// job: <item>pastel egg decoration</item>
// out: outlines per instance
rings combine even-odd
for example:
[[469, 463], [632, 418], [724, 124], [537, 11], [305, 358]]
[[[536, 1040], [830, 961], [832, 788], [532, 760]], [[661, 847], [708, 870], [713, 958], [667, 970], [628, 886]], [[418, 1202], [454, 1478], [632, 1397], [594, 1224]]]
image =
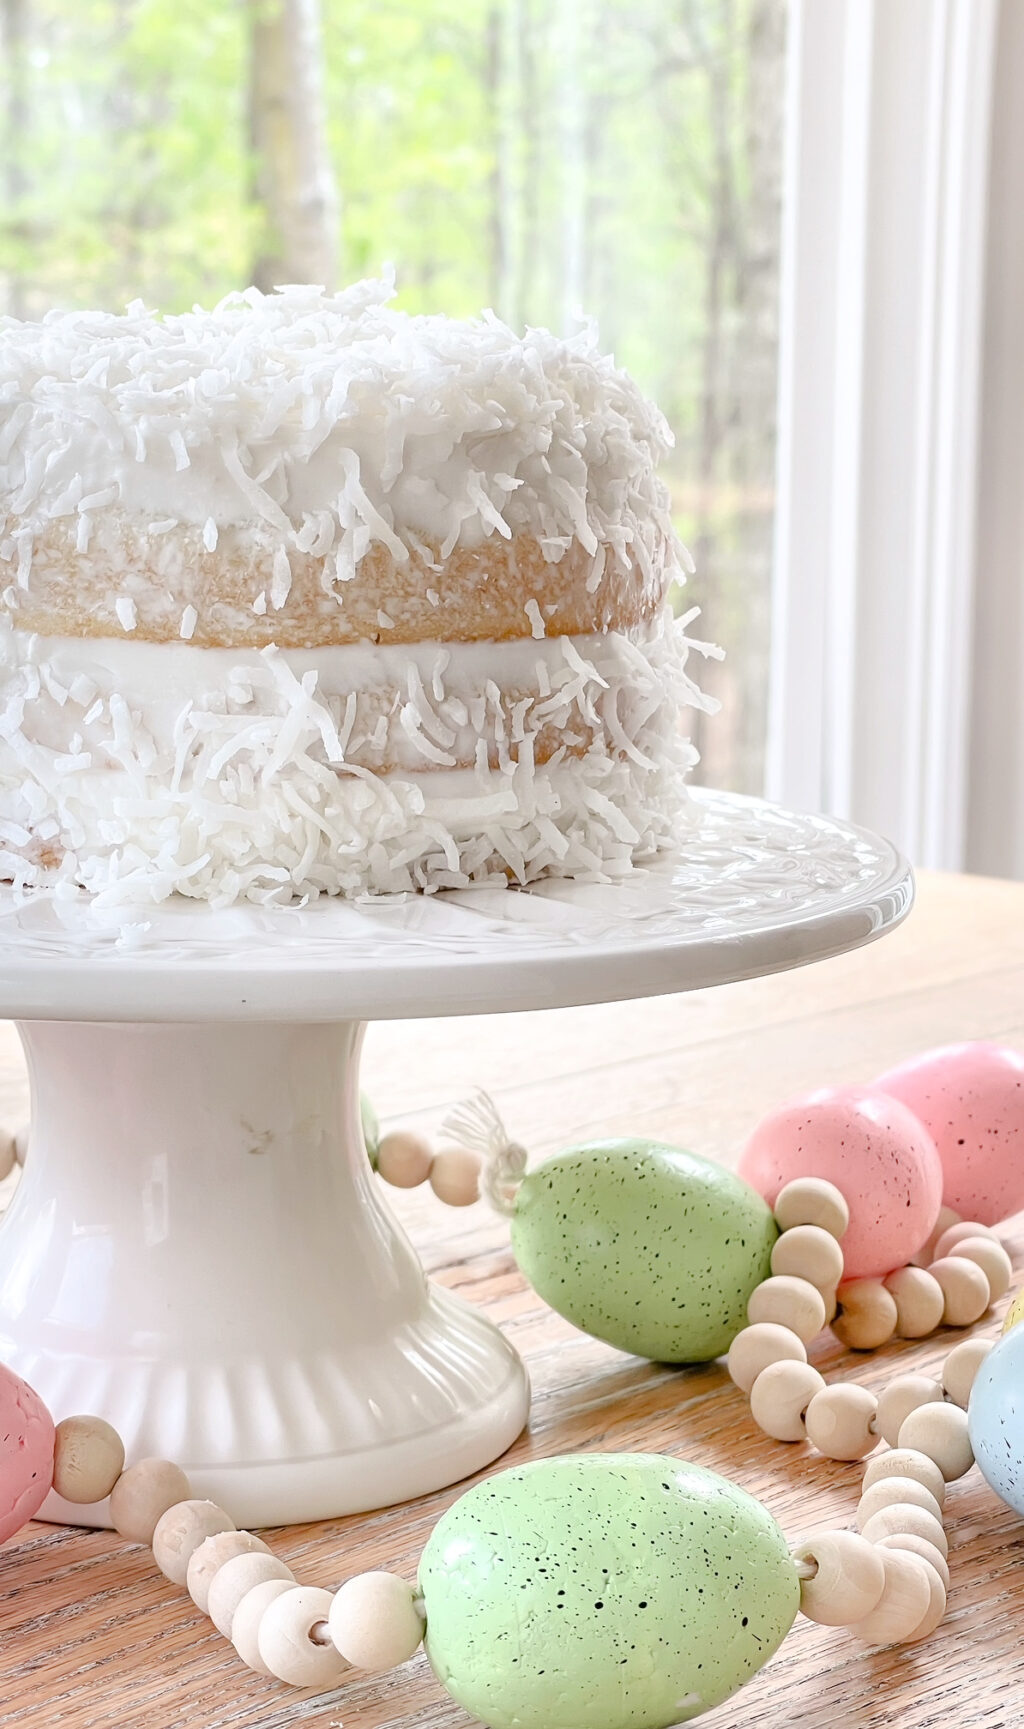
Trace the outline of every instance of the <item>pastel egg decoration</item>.
[[727, 1169], [683, 1150], [645, 1139], [622, 1139], [567, 1150], [526, 1174], [518, 1191], [511, 1226], [513, 1250], [524, 1276], [551, 1307], [586, 1333], [626, 1351], [663, 1362], [703, 1362], [723, 1354], [746, 1321], [746, 1306], [753, 1289], [770, 1274], [770, 1256], [778, 1232], [769, 1210], [759, 1195]]
[[798, 1177], [821, 1177], [838, 1187], [848, 1202], [851, 1219], [842, 1239], [845, 1279], [883, 1276], [908, 1263], [930, 1234], [942, 1203], [942, 1168], [932, 1137], [906, 1106], [875, 1089], [846, 1087], [820, 1090], [790, 1102], [761, 1120], [737, 1163], [739, 1172], [772, 1206], [782, 1187]]
[[935, 1142], [944, 1172], [944, 1203], [964, 1217], [990, 1226], [1024, 1208], [1024, 1054], [986, 1041], [951, 1045], [929, 1051], [879, 1076], [874, 1085], [904, 1103], [924, 1125]]
[[968, 1410], [969, 1433], [976, 1461], [984, 1477], [996, 1494], [1019, 1514], [1024, 1515], [1024, 1327], [1016, 1325], [1002, 1335], [980, 1365], [971, 1388]]
[[50, 1489], [53, 1477], [55, 1432], [53, 1420], [38, 1395], [11, 1370], [0, 1365], [0, 1544], [4, 1543], [34, 1517]]
[[1024, 1317], [1024, 1289], [1021, 1289], [1013, 1299], [1004, 1317], [1002, 1333], [1008, 1332], [1020, 1324]]
[[426, 1617], [425, 1649], [438, 1679], [461, 1706], [492, 1729], [660, 1729], [692, 1719], [732, 1695], [774, 1652], [793, 1623], [800, 1599], [798, 1576], [783, 1533], [762, 1505], [711, 1471], [658, 1455], [609, 1453], [558, 1458], [509, 1469], [473, 1487], [440, 1519], [426, 1546], [418, 1575]]

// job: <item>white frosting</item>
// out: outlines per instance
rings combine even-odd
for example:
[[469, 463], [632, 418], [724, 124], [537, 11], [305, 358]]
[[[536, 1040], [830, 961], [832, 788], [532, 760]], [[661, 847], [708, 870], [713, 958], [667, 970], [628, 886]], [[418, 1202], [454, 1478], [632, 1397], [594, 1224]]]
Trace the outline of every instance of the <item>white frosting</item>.
[[216, 310], [160, 319], [137, 303], [123, 314], [55, 313], [35, 324], [0, 318], [0, 553], [14, 586], [30, 587], [34, 538], [54, 519], [78, 519], [78, 549], [87, 550], [95, 523], [114, 510], [149, 518], [154, 534], [179, 521], [199, 525], [208, 550], [224, 525], [253, 525], [280, 551], [282, 583], [290, 547], [328, 557], [334, 580], [345, 581], [374, 539], [400, 557], [426, 540], [442, 548], [526, 531], [555, 562], [575, 538], [593, 558], [598, 575], [609, 556], [650, 575], [666, 541], [674, 546], [666, 494], [653, 469], [672, 441], [664, 420], [628, 377], [597, 351], [590, 331], [566, 340], [535, 329], [520, 338], [490, 314], [474, 322], [410, 316], [388, 308], [389, 285], [365, 282], [333, 298], [307, 288], [229, 296]]
[[[153, 902], [176, 891], [225, 904], [237, 899], [275, 900], [319, 893], [384, 893], [553, 875], [612, 881], [668, 843], [682, 805], [682, 775], [695, 757], [680, 730], [682, 705], [710, 706], [684, 672], [686, 619], [640, 643], [618, 636], [513, 643], [361, 647], [314, 651], [216, 651], [179, 644], [48, 639], [0, 625], [0, 869], [20, 884], [77, 883], [115, 903]], [[533, 741], [547, 724], [591, 738], [590, 748], [535, 767]], [[375, 741], [403, 740], [403, 768], [385, 775], [352, 760]], [[444, 772], [454, 746], [483, 741], [478, 769]], [[509, 706], [493, 682], [497, 666], [505, 692], [522, 683], [531, 694]], [[387, 712], [365, 701], [374, 689], [391, 692]]]

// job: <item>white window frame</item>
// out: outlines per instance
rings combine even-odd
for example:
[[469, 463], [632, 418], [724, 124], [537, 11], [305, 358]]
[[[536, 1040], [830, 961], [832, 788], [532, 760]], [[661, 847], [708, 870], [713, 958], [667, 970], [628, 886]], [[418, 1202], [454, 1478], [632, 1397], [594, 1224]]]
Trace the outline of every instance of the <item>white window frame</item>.
[[986, 216], [997, 0], [791, 0], [781, 310], [779, 441], [767, 784], [769, 797], [853, 818], [890, 835], [919, 863], [956, 868], [964, 858], [969, 751], [979, 382], [984, 312]]

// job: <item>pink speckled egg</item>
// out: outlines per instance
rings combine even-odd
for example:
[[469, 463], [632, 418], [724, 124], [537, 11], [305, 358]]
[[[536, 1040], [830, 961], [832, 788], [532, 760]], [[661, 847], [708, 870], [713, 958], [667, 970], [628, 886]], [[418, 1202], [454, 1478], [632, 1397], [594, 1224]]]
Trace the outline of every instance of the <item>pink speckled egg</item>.
[[944, 1169], [944, 1203], [965, 1218], [991, 1225], [1024, 1208], [1024, 1056], [1016, 1051], [990, 1043], [978, 1042], [947, 1046], [927, 1052], [880, 1076], [874, 1085], [902, 1101], [920, 1120], [934, 1140]]
[[52, 1485], [54, 1454], [54, 1423], [48, 1411], [36, 1393], [10, 1370], [0, 1365], [0, 1543], [5, 1542], [35, 1515]]
[[907, 1263], [931, 1234], [942, 1200], [942, 1168], [933, 1140], [917, 1118], [897, 1100], [867, 1088], [823, 1089], [785, 1105], [761, 1122], [742, 1153], [738, 1173], [772, 1205], [781, 1189], [796, 1177], [813, 1176], [830, 1181], [844, 1194], [851, 1220], [842, 1241], [846, 1278], [881, 1276]]

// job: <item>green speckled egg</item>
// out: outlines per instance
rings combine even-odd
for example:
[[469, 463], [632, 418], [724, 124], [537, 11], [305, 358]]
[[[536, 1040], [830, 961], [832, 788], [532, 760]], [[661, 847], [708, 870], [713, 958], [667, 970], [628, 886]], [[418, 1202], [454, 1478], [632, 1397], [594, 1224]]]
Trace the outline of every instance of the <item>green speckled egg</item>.
[[439, 1681], [462, 1707], [493, 1729], [659, 1729], [688, 1720], [727, 1698], [764, 1664], [790, 1629], [799, 1605], [799, 1583], [785, 1538], [762, 1504], [710, 1471], [655, 1454], [590, 1454], [537, 1462], [502, 1472], [470, 1489], [438, 1522], [423, 1553], [419, 1578], [426, 1614], [425, 1648]]
[[518, 1194], [512, 1225], [513, 1249], [523, 1274], [549, 1305], [586, 1333], [643, 1357], [666, 1362], [702, 1362], [723, 1354], [746, 1321], [746, 1305], [753, 1288], [770, 1274], [770, 1253], [778, 1233], [770, 1211], [762, 1197], [730, 1171], [692, 1154], [651, 1140], [615, 1140], [564, 1152], [526, 1175]]

